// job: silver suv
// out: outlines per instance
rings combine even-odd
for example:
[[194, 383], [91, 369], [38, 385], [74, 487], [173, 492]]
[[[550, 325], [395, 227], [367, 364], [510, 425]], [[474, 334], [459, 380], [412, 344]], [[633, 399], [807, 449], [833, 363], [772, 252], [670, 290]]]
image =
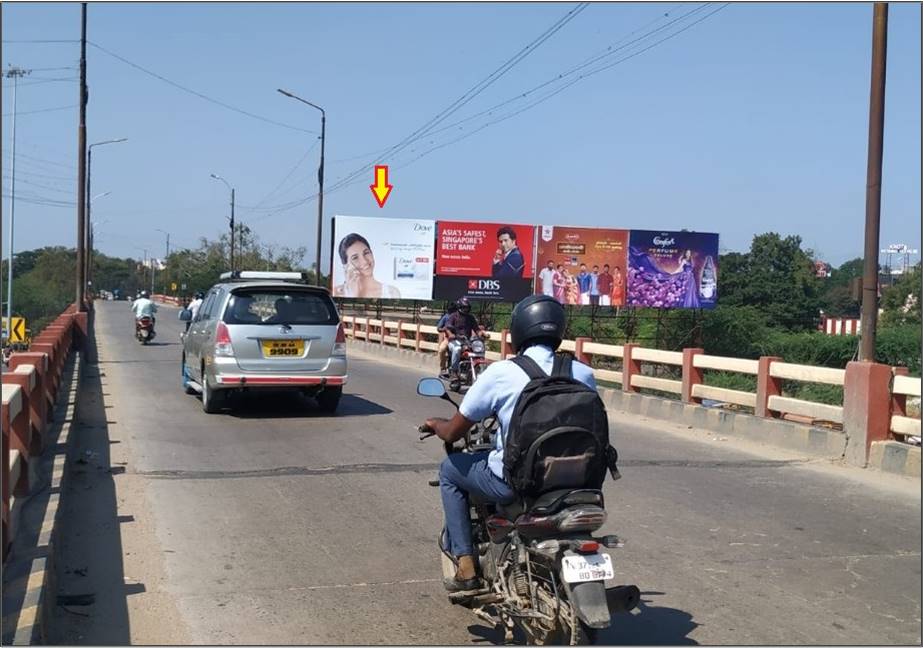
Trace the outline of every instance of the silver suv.
[[322, 410], [332, 413], [337, 408], [347, 376], [346, 338], [335, 305], [326, 289], [307, 285], [301, 273], [259, 272], [238, 272], [222, 274], [222, 281], [208, 291], [195, 317], [187, 310], [180, 312], [180, 319], [191, 323], [183, 338], [182, 377], [187, 393], [200, 393], [204, 412], [213, 413], [224, 407], [231, 392], [258, 389], [294, 389], [316, 398]]

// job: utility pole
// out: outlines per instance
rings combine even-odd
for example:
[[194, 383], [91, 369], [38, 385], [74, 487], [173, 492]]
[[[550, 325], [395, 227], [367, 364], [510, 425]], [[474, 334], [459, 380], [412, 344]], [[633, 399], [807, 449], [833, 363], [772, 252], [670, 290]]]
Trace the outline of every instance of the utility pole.
[[87, 2], [82, 2], [81, 7], [81, 38], [79, 118], [78, 137], [77, 233], [76, 285], [76, 299], [78, 311], [85, 311], [86, 268], [85, 264], [86, 248], [86, 164], [87, 156], [86, 133], [86, 108], [88, 100], [88, 95], [86, 79], [86, 46]]
[[282, 89], [276, 89], [279, 93], [303, 103], [320, 111], [321, 115], [320, 158], [318, 170], [318, 181], [319, 185], [318, 200], [316, 259], [315, 273], [316, 285], [321, 286], [320, 274], [321, 270], [321, 246], [323, 215], [324, 177], [325, 130], [325, 123], [326, 119], [324, 109], [319, 106]]
[[878, 252], [879, 248], [884, 116], [887, 47], [888, 3], [876, 2], [873, 11], [873, 30], [871, 72], [866, 204], [866, 211], [863, 286], [863, 295], [861, 311], [861, 339], [859, 361], [874, 362], [878, 311]]
[[7, 308], [6, 312], [8, 335], [12, 328], [12, 289], [14, 246], [14, 215], [15, 205], [16, 129], [17, 91], [18, 79], [31, 72], [14, 66], [4, 73], [4, 77], [13, 79], [13, 108], [11, 124], [12, 133], [11, 158], [10, 211], [8, 240], [7, 292], [6, 290]]

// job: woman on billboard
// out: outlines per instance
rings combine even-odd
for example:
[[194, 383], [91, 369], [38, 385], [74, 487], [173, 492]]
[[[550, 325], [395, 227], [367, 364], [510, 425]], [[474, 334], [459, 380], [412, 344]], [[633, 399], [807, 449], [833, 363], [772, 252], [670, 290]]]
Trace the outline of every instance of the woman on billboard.
[[691, 250], [687, 249], [684, 253], [680, 263], [680, 271], [682, 274], [683, 283], [685, 290], [682, 306], [685, 308], [699, 308], [700, 306], [698, 295], [698, 288], [694, 274], [694, 267]]
[[338, 254], [343, 265], [346, 277], [345, 282], [334, 287], [334, 296], [354, 298], [376, 298], [399, 299], [401, 294], [396, 287], [380, 282], [374, 278], [375, 260], [368, 241], [362, 236], [356, 233], [350, 233], [341, 240], [338, 246]]

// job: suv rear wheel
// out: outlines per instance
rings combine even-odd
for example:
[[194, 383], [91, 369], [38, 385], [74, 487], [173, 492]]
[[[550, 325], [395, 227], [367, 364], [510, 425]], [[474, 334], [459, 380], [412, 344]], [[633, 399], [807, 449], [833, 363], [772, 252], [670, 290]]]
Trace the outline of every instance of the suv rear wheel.
[[221, 390], [216, 390], [211, 387], [207, 377], [203, 371], [203, 376], [202, 393], [201, 397], [203, 410], [208, 414], [216, 413], [220, 410], [224, 403], [225, 399], [225, 393]]
[[328, 413], [335, 413], [342, 395], [343, 390], [342, 386], [337, 386], [335, 387], [325, 387], [316, 397], [321, 410]]

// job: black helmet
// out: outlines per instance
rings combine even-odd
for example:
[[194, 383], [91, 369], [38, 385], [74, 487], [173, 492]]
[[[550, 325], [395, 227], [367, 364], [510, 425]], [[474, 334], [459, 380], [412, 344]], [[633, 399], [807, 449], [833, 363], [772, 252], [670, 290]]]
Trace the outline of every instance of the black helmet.
[[470, 302], [467, 297], [461, 297], [456, 303], [457, 308], [460, 312], [465, 313], [470, 312], [471, 308]]
[[202, 299], [204, 298], [204, 294], [202, 291], [198, 291], [194, 294], [194, 298], [197, 299]]
[[513, 350], [518, 353], [531, 344], [541, 343], [550, 346], [554, 351], [558, 348], [563, 338], [566, 324], [566, 316], [563, 306], [551, 296], [543, 295], [534, 295], [524, 299], [517, 304], [513, 310], [510, 326], [510, 333]]
[[140, 297], [143, 298], [148, 298], [149, 296], [149, 294], [146, 290], [142, 290], [140, 293]]

